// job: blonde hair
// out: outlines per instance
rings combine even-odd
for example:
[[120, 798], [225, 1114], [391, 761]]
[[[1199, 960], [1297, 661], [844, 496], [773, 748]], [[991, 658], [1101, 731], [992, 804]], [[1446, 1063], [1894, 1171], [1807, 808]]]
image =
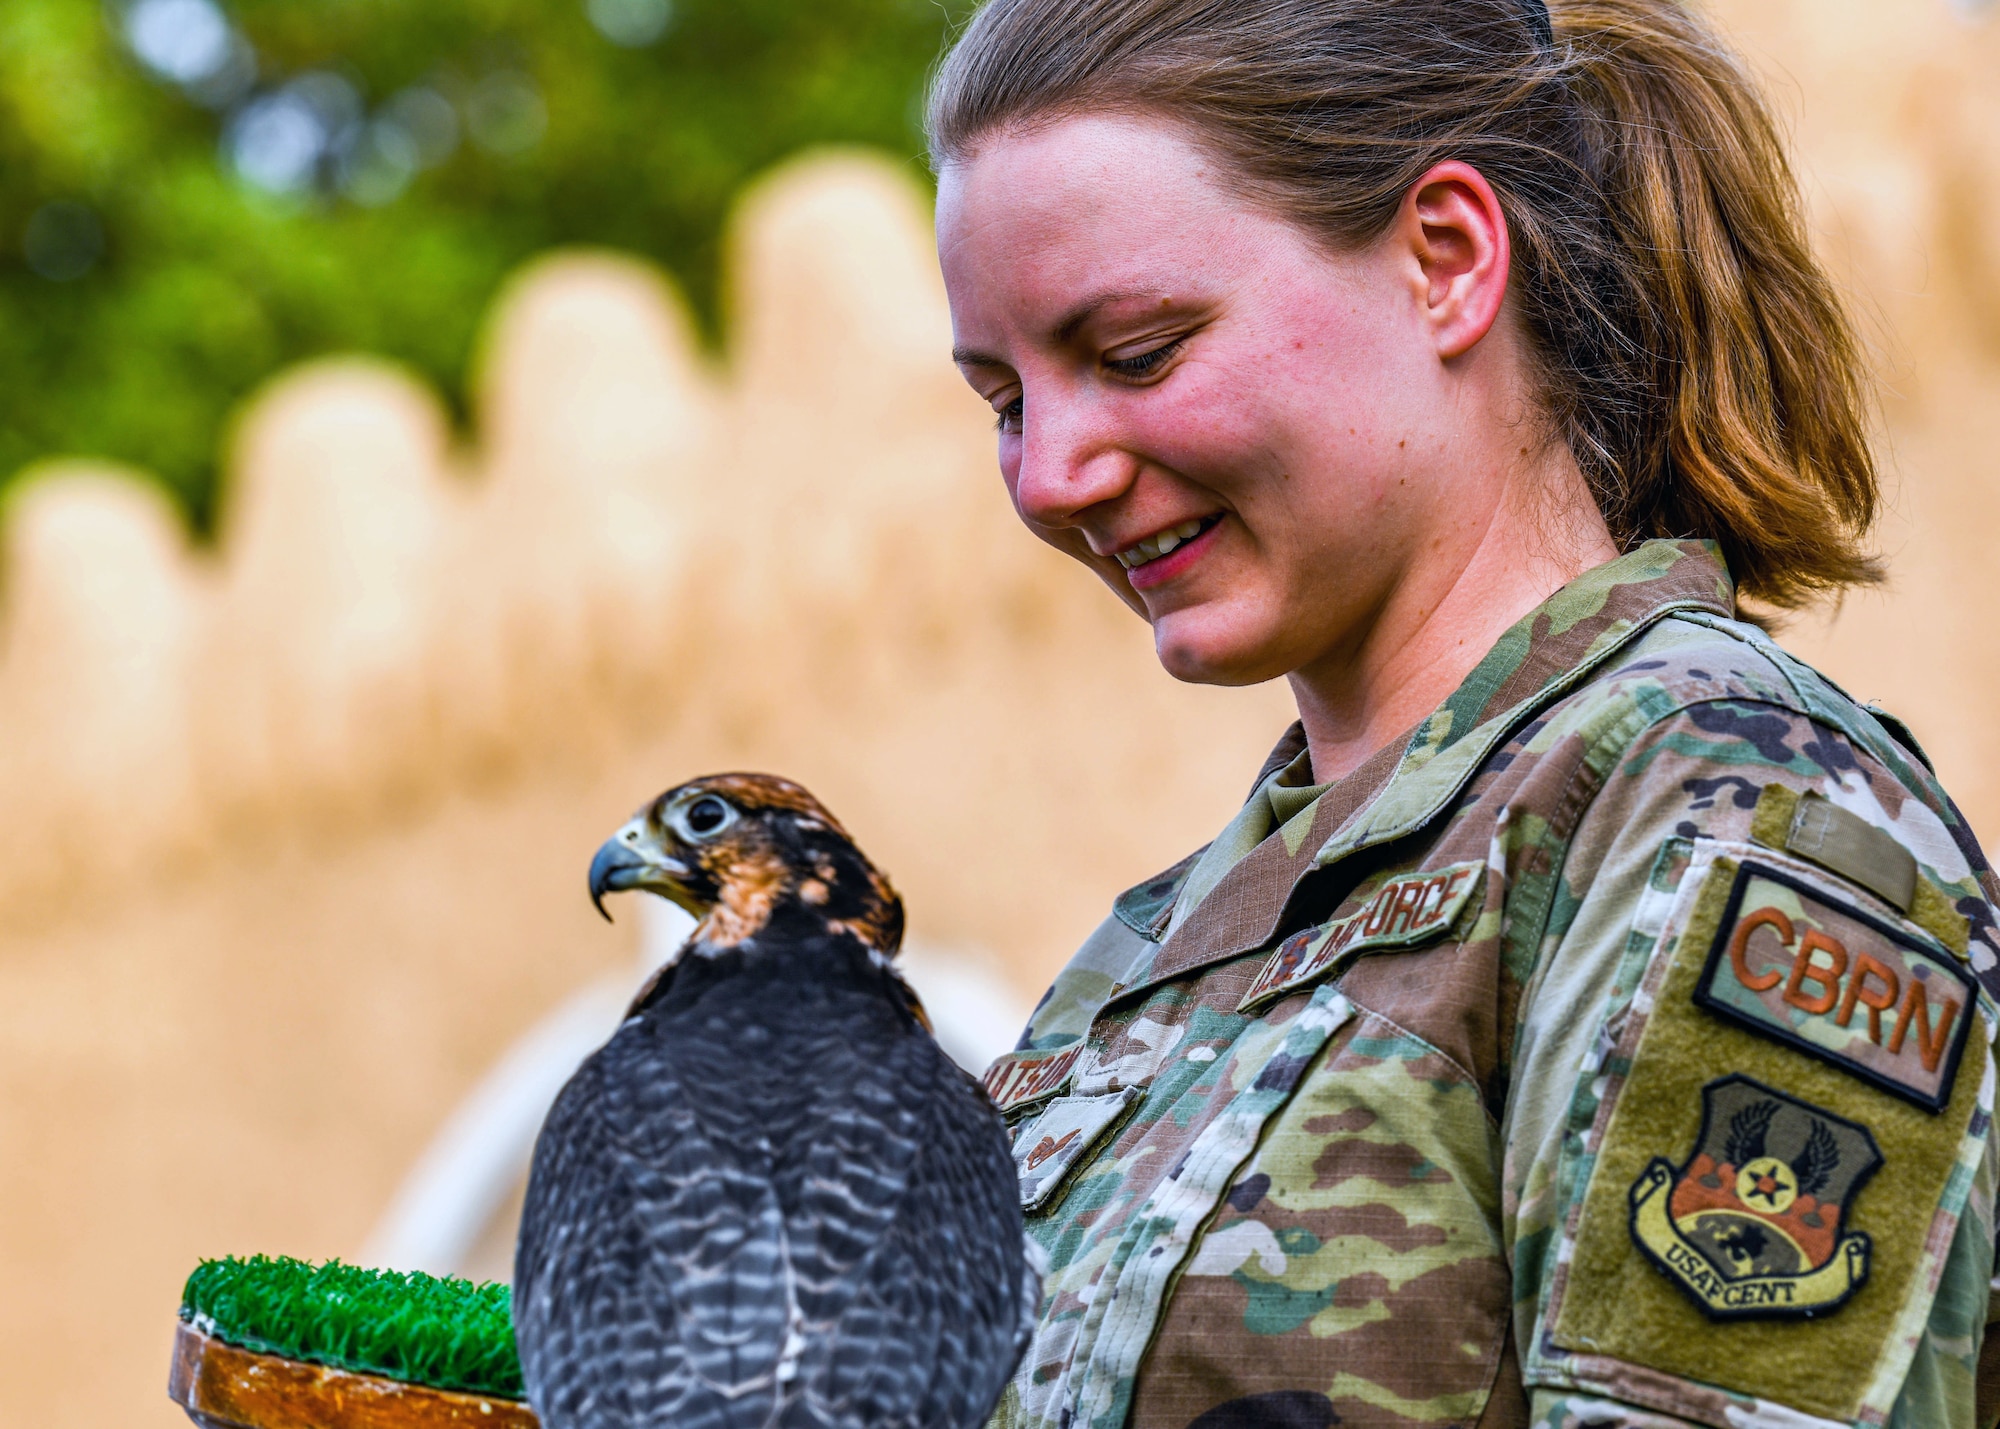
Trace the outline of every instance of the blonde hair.
[[1470, 162], [1494, 186], [1508, 217], [1515, 256], [1512, 290], [1538, 365], [1543, 410], [1575, 456], [1616, 538], [1697, 537], [1718, 541], [1743, 592], [1774, 608], [1796, 608], [1825, 593], [1881, 577], [1863, 546], [1879, 502], [1860, 349], [1837, 294], [1811, 253], [1796, 184], [1775, 122], [1741, 60], [1678, 0], [1674, 0], [1400, 0], [988, 0], [943, 62], [932, 86], [927, 126], [935, 165], [964, 160], [996, 132], [1085, 112], [1124, 112], [1176, 122], [1221, 156], [1248, 192], [1338, 248], [1362, 247], [1386, 231], [1411, 185], [1439, 161]]

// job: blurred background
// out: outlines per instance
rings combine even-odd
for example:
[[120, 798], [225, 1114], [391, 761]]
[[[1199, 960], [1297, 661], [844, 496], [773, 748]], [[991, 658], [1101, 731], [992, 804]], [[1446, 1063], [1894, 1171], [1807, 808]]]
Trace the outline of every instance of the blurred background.
[[[814, 787], [896, 879], [911, 906], [911, 968], [955, 1054], [975, 1066], [999, 1048], [1112, 895], [1210, 836], [1287, 720], [1284, 692], [1185, 689], [1159, 673], [1143, 626], [1015, 527], [992, 469], [990, 416], [951, 370], [918, 135], [920, 92], [962, 0], [5, 0], [0, 13], [0, 1279], [0, 1413], [53, 1429], [182, 1422], [163, 1394], [178, 1286], [199, 1256], [263, 1250], [504, 1277], [527, 1148], [549, 1096], [684, 930], [670, 909], [623, 900], [607, 928], [583, 893], [589, 854], [635, 805], [698, 771], [768, 767]], [[1786, 642], [1913, 725], [1978, 828], [2000, 830], [1999, 627], [1989, 613], [2000, 504], [2000, 21], [1978, 0], [1716, 0], [1793, 127], [1818, 241], [1861, 313], [1882, 376], [1891, 586], [1793, 624]]]

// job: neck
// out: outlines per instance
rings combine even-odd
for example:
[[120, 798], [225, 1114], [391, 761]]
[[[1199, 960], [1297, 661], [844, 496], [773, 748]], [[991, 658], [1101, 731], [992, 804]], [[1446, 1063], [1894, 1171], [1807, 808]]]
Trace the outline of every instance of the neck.
[[874, 900], [830, 900], [809, 904], [791, 893], [770, 900], [751, 922], [730, 912], [722, 904], [702, 918], [691, 932], [684, 951], [699, 957], [712, 958], [743, 951], [770, 962], [782, 952], [799, 948], [852, 945], [852, 951], [876, 967], [886, 967], [893, 963], [901, 933], [900, 906], [892, 912]]
[[1460, 684], [1508, 628], [1582, 573], [1620, 554], [1571, 455], [1558, 441], [1529, 470], [1502, 484], [1495, 505], [1452, 532], [1397, 575], [1353, 640], [1288, 676], [1309, 746], [1315, 780], [1339, 779], [1432, 712]]

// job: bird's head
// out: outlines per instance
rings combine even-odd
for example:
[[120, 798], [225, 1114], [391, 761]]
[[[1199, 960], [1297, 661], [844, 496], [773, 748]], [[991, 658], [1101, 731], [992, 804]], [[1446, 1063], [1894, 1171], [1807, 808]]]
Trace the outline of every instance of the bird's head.
[[707, 776], [674, 788], [647, 805], [600, 847], [589, 870], [590, 894], [602, 914], [605, 893], [637, 889], [659, 893], [699, 919], [690, 944], [716, 949], [737, 947], [779, 918], [804, 918], [833, 932], [850, 934], [884, 960], [893, 957], [901, 942], [904, 918], [901, 900], [883, 875], [862, 854], [836, 819], [807, 791], [791, 781], [764, 774], [737, 773]]

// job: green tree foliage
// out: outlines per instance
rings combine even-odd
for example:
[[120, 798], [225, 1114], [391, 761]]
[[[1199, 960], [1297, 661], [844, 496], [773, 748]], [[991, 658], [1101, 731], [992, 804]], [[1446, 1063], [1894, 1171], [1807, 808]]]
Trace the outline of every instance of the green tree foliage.
[[215, 458], [228, 410], [283, 364], [330, 351], [366, 350], [408, 363], [456, 399], [482, 310], [509, 269], [558, 243], [607, 244], [650, 256], [675, 274], [713, 331], [718, 236], [731, 197], [749, 176], [808, 143], [859, 141], [918, 159], [920, 87], [962, 5], [956, 0], [72, 0], [0, 2], [0, 478], [47, 454], [120, 458], [160, 474], [201, 526], [212, 507]]

